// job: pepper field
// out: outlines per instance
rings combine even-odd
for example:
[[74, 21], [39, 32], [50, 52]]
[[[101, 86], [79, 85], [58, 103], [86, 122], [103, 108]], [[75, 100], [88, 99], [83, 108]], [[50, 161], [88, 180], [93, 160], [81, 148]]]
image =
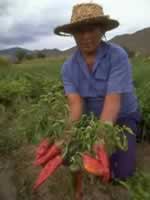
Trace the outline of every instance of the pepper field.
[[[67, 167], [62, 167], [45, 183], [35, 192], [32, 191], [32, 187], [40, 168], [36, 168], [32, 165], [34, 158], [35, 150], [36, 146], [43, 137], [59, 137], [64, 129], [64, 125], [67, 120], [68, 113], [66, 111], [66, 100], [63, 94], [63, 88], [60, 79], [60, 66], [64, 62], [64, 58], [46, 58], [44, 59], [37, 59], [30, 61], [24, 61], [23, 63], [4, 66], [0, 63], [0, 159], [0, 199], [5, 200], [57, 200], [73, 200], [73, 192], [71, 174]], [[133, 75], [136, 92], [138, 96], [143, 118], [141, 125], [143, 132], [142, 138], [140, 138], [141, 143], [137, 143], [137, 170], [135, 176], [127, 180], [126, 182], [120, 181], [104, 185], [96, 178], [85, 173], [84, 176], [84, 200], [122, 200], [126, 199], [133, 200], [150, 200], [150, 112], [150, 58], [137, 57], [132, 59], [133, 67]]]

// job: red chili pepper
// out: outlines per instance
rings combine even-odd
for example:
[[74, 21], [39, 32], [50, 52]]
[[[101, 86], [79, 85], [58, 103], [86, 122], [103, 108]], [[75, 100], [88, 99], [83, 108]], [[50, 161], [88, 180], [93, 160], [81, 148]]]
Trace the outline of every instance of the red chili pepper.
[[57, 155], [57, 156], [48, 162], [41, 171], [33, 187], [34, 190], [38, 188], [41, 184], [45, 182], [48, 177], [51, 176], [62, 163], [63, 162], [63, 158], [59, 155]]
[[109, 181], [111, 176], [110, 173], [110, 167], [109, 158], [105, 148], [104, 144], [96, 144], [94, 147], [94, 149], [96, 153], [97, 158], [100, 162], [103, 167], [103, 179], [101, 179], [105, 182], [108, 182]]
[[38, 159], [45, 154], [50, 146], [48, 138], [47, 138], [43, 140], [42, 141], [38, 146], [36, 150], [36, 159]]
[[60, 154], [61, 150], [56, 144], [54, 144], [47, 150], [46, 154], [45, 154], [38, 159], [34, 162], [34, 165], [38, 166], [39, 165], [43, 165], [50, 160], [59, 154]]
[[88, 171], [88, 172], [93, 174], [97, 176], [102, 176], [103, 174], [103, 167], [99, 161], [99, 160], [96, 159], [91, 157], [92, 156], [90, 156], [86, 154], [84, 154], [83, 157], [83, 165], [86, 171]]

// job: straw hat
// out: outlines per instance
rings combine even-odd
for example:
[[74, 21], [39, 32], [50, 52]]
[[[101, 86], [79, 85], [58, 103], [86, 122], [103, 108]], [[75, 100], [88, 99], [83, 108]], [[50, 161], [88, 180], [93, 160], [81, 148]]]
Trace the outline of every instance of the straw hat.
[[66, 25], [59, 26], [54, 29], [54, 33], [58, 35], [67, 36], [68, 36], [78, 29], [80, 27], [91, 24], [91, 25], [94, 24], [103, 28], [105, 32], [113, 29], [119, 26], [119, 22], [116, 20], [110, 18], [109, 15], [104, 15], [103, 8], [99, 5], [95, 3], [80, 3], [82, 4], [78, 4], [73, 7], [71, 21], [69, 24], [64, 24]]

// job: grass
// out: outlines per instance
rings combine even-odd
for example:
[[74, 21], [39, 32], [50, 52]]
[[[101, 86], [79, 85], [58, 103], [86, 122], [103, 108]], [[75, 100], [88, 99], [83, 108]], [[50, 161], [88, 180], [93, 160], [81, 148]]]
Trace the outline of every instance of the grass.
[[28, 74], [31, 76], [42, 76], [44, 79], [44, 76], [50, 78], [48, 79], [53, 80], [60, 79], [60, 68], [63, 62], [64, 62], [64, 58], [56, 59], [58, 60], [51, 58], [46, 58], [44, 59], [37, 59], [29, 61], [24, 61], [23, 63], [19, 64], [15, 64], [5, 67], [0, 66], [0, 80], [3, 79], [7, 78], [11, 79], [18, 78], [26, 74]]
[[150, 198], [150, 173], [146, 173], [144, 172], [138, 171], [133, 177], [128, 179], [126, 182], [120, 181], [119, 181], [122, 186], [126, 188], [129, 192], [129, 193], [131, 200], [149, 200]]

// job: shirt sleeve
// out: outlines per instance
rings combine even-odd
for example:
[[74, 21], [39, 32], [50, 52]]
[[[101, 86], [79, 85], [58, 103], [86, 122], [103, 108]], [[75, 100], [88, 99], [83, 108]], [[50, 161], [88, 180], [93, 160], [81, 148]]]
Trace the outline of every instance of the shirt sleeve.
[[129, 62], [128, 56], [126, 52], [122, 49], [119, 49], [118, 51], [114, 53], [114, 52], [112, 53], [111, 62], [111, 67], [108, 80], [107, 89], [107, 94], [113, 93], [117, 93], [119, 94], [124, 93], [128, 93], [133, 91], [132, 78], [132, 74], [131, 65]]
[[70, 93], [77, 93], [77, 90], [74, 83], [73, 82], [72, 74], [71, 73], [71, 69], [70, 69], [68, 64], [66, 63], [64, 63], [63, 67], [62, 65], [61, 76], [63, 82], [64, 90], [64, 91], [66, 95]]

